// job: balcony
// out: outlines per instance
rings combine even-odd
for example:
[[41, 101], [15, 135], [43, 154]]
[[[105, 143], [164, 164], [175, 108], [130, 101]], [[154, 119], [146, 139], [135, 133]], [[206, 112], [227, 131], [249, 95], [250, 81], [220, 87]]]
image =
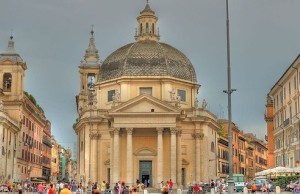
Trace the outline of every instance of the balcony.
[[49, 141], [49, 138], [47, 136], [43, 136], [42, 142], [47, 145], [51, 148], [52, 148], [52, 144], [50, 139]]

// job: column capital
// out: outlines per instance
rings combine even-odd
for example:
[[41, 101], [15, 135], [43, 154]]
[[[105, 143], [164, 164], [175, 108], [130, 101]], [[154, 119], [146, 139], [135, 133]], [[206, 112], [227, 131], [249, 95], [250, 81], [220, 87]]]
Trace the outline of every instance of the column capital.
[[119, 135], [120, 129], [121, 128], [114, 128], [113, 131], [114, 135]]
[[202, 133], [195, 133], [191, 135], [196, 139], [198, 139], [202, 140], [204, 136], [204, 134]]
[[133, 128], [126, 128], [127, 134], [128, 135], [132, 135], [133, 131]]
[[177, 131], [177, 128], [173, 127], [174, 128], [170, 128], [171, 135], [176, 135]]
[[100, 139], [101, 138], [101, 134], [97, 131], [95, 132], [91, 132], [89, 135], [89, 136], [92, 140], [95, 139]]
[[164, 129], [165, 128], [159, 127], [157, 128], [156, 129], [158, 134], [162, 134]]

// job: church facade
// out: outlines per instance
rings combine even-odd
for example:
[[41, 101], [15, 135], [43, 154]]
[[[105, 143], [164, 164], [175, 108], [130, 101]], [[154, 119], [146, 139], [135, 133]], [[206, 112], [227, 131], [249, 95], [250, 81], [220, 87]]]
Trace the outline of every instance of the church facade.
[[78, 147], [77, 152], [77, 179], [85, 184], [89, 181], [94, 182], [100, 182], [104, 180], [114, 184], [119, 181], [124, 181], [129, 185], [135, 184], [137, 179], [151, 187], [159, 187], [160, 182], [172, 179], [176, 188], [184, 187], [194, 182], [202, 181], [207, 182], [211, 179], [217, 178], [217, 144], [218, 136], [217, 131], [221, 128], [216, 116], [206, 109], [207, 104], [204, 99], [201, 107], [198, 107], [198, 101], [197, 97], [200, 89], [194, 67], [188, 58], [179, 50], [165, 43], [160, 42], [160, 37], [157, 26], [158, 19], [148, 2], [137, 18], [137, 28], [134, 42], [121, 47], [107, 57], [104, 62], [100, 62], [99, 54], [94, 41], [94, 32], [91, 31], [89, 46], [79, 67], [80, 77], [80, 90], [76, 98], [78, 118], [74, 125], [74, 129], [77, 135]]

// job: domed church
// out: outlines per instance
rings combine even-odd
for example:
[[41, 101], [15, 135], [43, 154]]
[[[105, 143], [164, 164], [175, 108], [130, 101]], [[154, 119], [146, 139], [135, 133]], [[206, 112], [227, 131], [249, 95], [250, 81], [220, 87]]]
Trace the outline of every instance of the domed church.
[[137, 28], [134, 42], [121, 47], [108, 56], [104, 61], [100, 63], [100, 57], [95, 45], [93, 29], [90, 35], [89, 45], [79, 66], [80, 78], [80, 91], [76, 98], [78, 118], [74, 125], [74, 129], [77, 135], [78, 146], [77, 153], [77, 179], [86, 185], [88, 181], [95, 182], [109, 181], [112, 185], [119, 181], [123, 181], [129, 185], [134, 185], [138, 179], [150, 187], [158, 188], [160, 182], [172, 179], [175, 188], [182, 188], [194, 182], [203, 181], [207, 182], [217, 177], [217, 130], [221, 128], [217, 121], [217, 117], [206, 109], [207, 104], [204, 99], [199, 108], [197, 96], [200, 86], [197, 81], [196, 72], [190, 60], [179, 50], [168, 44], [160, 42], [160, 37], [157, 25], [158, 19], [148, 2], [137, 18]]

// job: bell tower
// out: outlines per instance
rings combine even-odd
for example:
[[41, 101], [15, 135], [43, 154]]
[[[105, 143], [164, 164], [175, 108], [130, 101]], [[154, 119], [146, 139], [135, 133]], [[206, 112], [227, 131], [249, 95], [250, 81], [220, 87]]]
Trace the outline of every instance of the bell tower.
[[159, 31], [156, 25], [157, 25], [158, 18], [159, 17], [155, 16], [155, 12], [150, 8], [148, 1], [144, 9], [140, 12], [140, 16], [137, 17], [137, 19], [138, 25], [136, 31], [135, 38], [137, 41], [144, 40], [150, 40], [159, 41], [160, 37], [159, 35]]
[[24, 86], [24, 81], [25, 71], [27, 68], [26, 64], [20, 56], [16, 51], [14, 47], [14, 43], [13, 36], [10, 36], [10, 38], [8, 42], [8, 45], [6, 50], [0, 53], [0, 89], [3, 93], [5, 96], [5, 100], [12, 101], [16, 101], [21, 100], [23, 96]]
[[22, 120], [22, 104], [24, 93], [24, 84], [25, 70], [27, 69], [27, 65], [16, 51], [14, 47], [14, 43], [13, 36], [10, 36], [6, 50], [0, 53], [0, 99], [4, 105], [4, 109], [13, 120], [18, 121]]
[[94, 87], [98, 79], [100, 69], [100, 65], [101, 65], [99, 60], [100, 58], [97, 50], [95, 44], [94, 34], [93, 27], [90, 33], [89, 45], [85, 52], [84, 58], [81, 62], [80, 67], [79, 65], [80, 81], [80, 92], [78, 96], [76, 96], [77, 110], [79, 114], [80, 115], [83, 110], [87, 107], [88, 95], [91, 88]]

